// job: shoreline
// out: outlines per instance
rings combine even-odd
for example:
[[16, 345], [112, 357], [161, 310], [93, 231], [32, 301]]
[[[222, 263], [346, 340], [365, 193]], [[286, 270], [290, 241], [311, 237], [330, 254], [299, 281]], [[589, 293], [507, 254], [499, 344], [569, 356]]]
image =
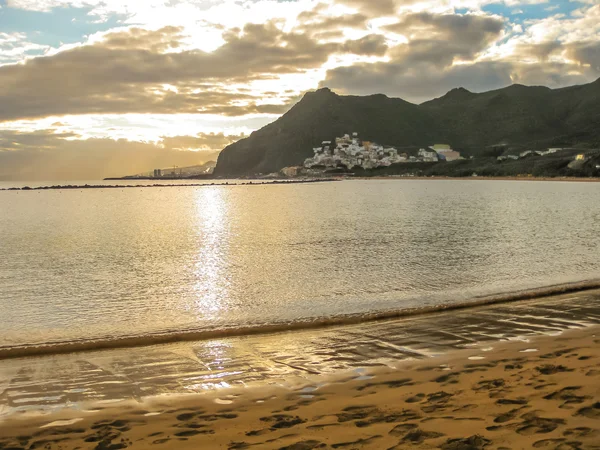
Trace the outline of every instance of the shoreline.
[[478, 307], [462, 311], [447, 311], [431, 315], [325, 328], [149, 346], [132, 349], [119, 349], [0, 360], [0, 422], [5, 418], [51, 411], [67, 411], [100, 400], [111, 403], [134, 399], [143, 403], [145, 399], [162, 397], [175, 398], [198, 394], [210, 396], [230, 388], [285, 387], [312, 384], [346, 373], [364, 374], [366, 370], [397, 370], [410, 361], [425, 361], [468, 350], [477, 356], [473, 360], [489, 358], [490, 348], [510, 342], [524, 342], [541, 337], [555, 336], [573, 329], [583, 329], [600, 326], [600, 290], [576, 293], [505, 304]]
[[382, 321], [432, 315], [439, 313], [466, 310], [473, 308], [537, 299], [566, 294], [595, 290], [600, 288], [600, 280], [590, 280], [581, 282], [575, 282], [472, 298], [471, 300], [453, 304], [444, 304], [428, 307], [386, 311], [368, 314], [359, 314], [335, 317], [322, 318], [311, 321], [302, 321], [287, 323], [209, 330], [164, 332], [138, 336], [126, 336], [118, 338], [60, 342], [7, 347], [0, 347], [0, 361], [10, 359], [107, 350], [135, 348], [166, 344], [224, 338], [274, 334], [282, 332], [293, 332], [307, 330], [315, 330], [340, 326], [364, 324]]
[[600, 413], [598, 382], [600, 376], [599, 325], [581, 330], [569, 330], [557, 336], [545, 336], [526, 341], [498, 343], [487, 349], [484, 357], [473, 349], [459, 350], [438, 358], [404, 362], [394, 370], [376, 369], [312, 381], [303, 386], [284, 388], [237, 389], [185, 397], [176, 396], [158, 397], [146, 402], [86, 405], [85, 409], [34, 417], [14, 417], [0, 423], [0, 448], [54, 448], [54, 444], [65, 450], [78, 448], [187, 449], [205, 448], [244, 449], [253, 447], [295, 450], [319, 448], [441, 448], [445, 450], [498, 448], [592, 448], [600, 439], [598, 424]]
[[545, 181], [568, 182], [600, 182], [600, 178], [588, 177], [590, 178], [574, 177], [489, 177], [483, 176], [471, 177], [473, 176], [463, 177], [431, 176], [430, 177], [422, 176], [398, 176], [393, 175], [389, 176], [359, 177], [350, 177], [347, 179], [366, 180], [454, 180], [477, 181], [529, 181]]

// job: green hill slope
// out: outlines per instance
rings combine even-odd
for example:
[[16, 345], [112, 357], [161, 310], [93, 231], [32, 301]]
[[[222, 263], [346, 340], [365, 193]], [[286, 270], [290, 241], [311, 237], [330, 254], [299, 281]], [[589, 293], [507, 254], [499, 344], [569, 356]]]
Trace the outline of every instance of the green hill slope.
[[499, 90], [476, 94], [461, 88], [452, 90], [443, 97], [418, 105], [379, 94], [365, 97], [337, 95], [327, 88], [305, 94], [303, 99], [279, 119], [224, 149], [218, 159], [215, 176], [235, 176], [274, 172], [286, 166], [302, 164], [305, 158], [312, 156], [312, 148], [324, 140], [331, 140], [346, 133], [357, 132], [362, 139], [399, 147], [424, 147], [437, 142], [445, 142], [470, 155], [482, 154], [486, 147], [502, 142], [514, 146], [537, 148], [552, 146], [574, 146], [584, 144], [600, 147], [600, 80], [590, 84], [554, 90], [544, 87], [530, 87], [515, 85]]

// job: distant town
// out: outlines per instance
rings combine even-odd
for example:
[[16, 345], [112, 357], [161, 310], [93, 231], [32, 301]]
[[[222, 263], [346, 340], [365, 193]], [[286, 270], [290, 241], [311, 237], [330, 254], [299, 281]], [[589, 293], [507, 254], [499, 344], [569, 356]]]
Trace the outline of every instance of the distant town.
[[[312, 148], [312, 157], [306, 158], [302, 165], [285, 167], [277, 172], [257, 174], [251, 178], [308, 178], [334, 175], [351, 176], [453, 176], [457, 177], [476, 176], [600, 176], [600, 150], [555, 147], [542, 150], [525, 150], [517, 151], [506, 144], [497, 144], [488, 148], [489, 153], [478, 156], [464, 156], [449, 144], [443, 143], [433, 144], [425, 148], [414, 147], [400, 150], [393, 146], [381, 145], [373, 141], [361, 140], [357, 132], [337, 137], [332, 141], [328, 140], [322, 141], [320, 145]], [[149, 172], [123, 177], [119, 179], [212, 179], [216, 164], [213, 160], [201, 165], [155, 169]]]
[[115, 179], [164, 179], [168, 180], [177, 179], [200, 179], [212, 177], [213, 172], [216, 165], [216, 161], [208, 161], [206, 163], [192, 166], [182, 167], [175, 166], [168, 168], [160, 168], [150, 171], [128, 176], [111, 178], [107, 178], [108, 180]]
[[[302, 166], [286, 167], [279, 172], [286, 177], [307, 176], [317, 176], [321, 173], [332, 173], [336, 171], [382, 173], [381, 169], [393, 167], [400, 168], [406, 163], [406, 167], [403, 173], [410, 175], [411, 163], [427, 163], [450, 162], [464, 160], [474, 160], [473, 156], [463, 157], [460, 152], [455, 150], [448, 144], [434, 144], [426, 148], [412, 150], [412, 156], [407, 152], [403, 152], [392, 146], [386, 146], [370, 141], [361, 141], [357, 132], [336, 138], [332, 141], [322, 141], [320, 146], [313, 148], [313, 156], [305, 160]], [[567, 163], [569, 169], [577, 170], [592, 159], [597, 160], [600, 153], [596, 149], [585, 153], [573, 153], [575, 149], [557, 148], [549, 148], [545, 150], [525, 150], [516, 154], [508, 153], [509, 147], [503, 143], [491, 147], [493, 152], [502, 153], [494, 157], [497, 163], [522, 160], [527, 158], [553, 155], [561, 152], [562, 156], [569, 159]], [[595, 169], [600, 172], [600, 164], [594, 163]], [[413, 168], [422, 165], [413, 164]], [[483, 158], [489, 161], [489, 156]], [[478, 175], [474, 172], [468, 175]], [[383, 173], [390, 175], [389, 171]], [[273, 176], [278, 174], [269, 174]]]
[[426, 149], [421, 148], [416, 156], [410, 156], [406, 153], [400, 153], [395, 147], [386, 147], [370, 141], [359, 141], [358, 133], [354, 132], [351, 138], [349, 134], [336, 138], [335, 145], [330, 141], [323, 141], [320, 147], [313, 148], [314, 156], [305, 160], [304, 167], [308, 169], [315, 167], [337, 167], [341, 165], [350, 169], [356, 167], [367, 169], [373, 169], [379, 167], [389, 166], [396, 163], [413, 162], [426, 162], [449, 161], [461, 159], [460, 153], [453, 150], [448, 144], [437, 144]]

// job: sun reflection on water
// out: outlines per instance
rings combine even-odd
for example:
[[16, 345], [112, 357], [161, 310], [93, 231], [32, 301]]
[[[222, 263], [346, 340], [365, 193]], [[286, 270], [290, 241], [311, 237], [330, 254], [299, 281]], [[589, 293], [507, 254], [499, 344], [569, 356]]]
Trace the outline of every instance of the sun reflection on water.
[[217, 319], [220, 312], [224, 309], [229, 289], [226, 271], [229, 244], [228, 239], [228, 230], [226, 225], [227, 205], [225, 198], [226, 194], [224, 189], [217, 187], [198, 189], [196, 193], [195, 211], [197, 242], [197, 253], [194, 263], [194, 290], [195, 296], [191, 308], [198, 319]]

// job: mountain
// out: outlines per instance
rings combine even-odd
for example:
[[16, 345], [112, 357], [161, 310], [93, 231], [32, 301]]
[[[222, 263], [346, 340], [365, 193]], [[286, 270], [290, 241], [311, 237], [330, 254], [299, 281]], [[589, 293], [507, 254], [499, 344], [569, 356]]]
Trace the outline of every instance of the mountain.
[[326, 88], [307, 93], [300, 102], [274, 122], [253, 133], [248, 137], [228, 146], [220, 153], [215, 170], [216, 176], [235, 176], [274, 172], [286, 166], [300, 165], [323, 140], [331, 140], [346, 133], [358, 132], [361, 139], [402, 148], [426, 147], [435, 143], [447, 143], [466, 154], [477, 156], [485, 153], [486, 148], [502, 142], [514, 147], [541, 148], [551, 146], [575, 146], [583, 144], [600, 147], [600, 79], [593, 83], [559, 89], [535, 86], [513, 85], [502, 89], [481, 93], [473, 93], [463, 88], [453, 89], [442, 97], [418, 105], [380, 94], [368, 96], [340, 96]]

